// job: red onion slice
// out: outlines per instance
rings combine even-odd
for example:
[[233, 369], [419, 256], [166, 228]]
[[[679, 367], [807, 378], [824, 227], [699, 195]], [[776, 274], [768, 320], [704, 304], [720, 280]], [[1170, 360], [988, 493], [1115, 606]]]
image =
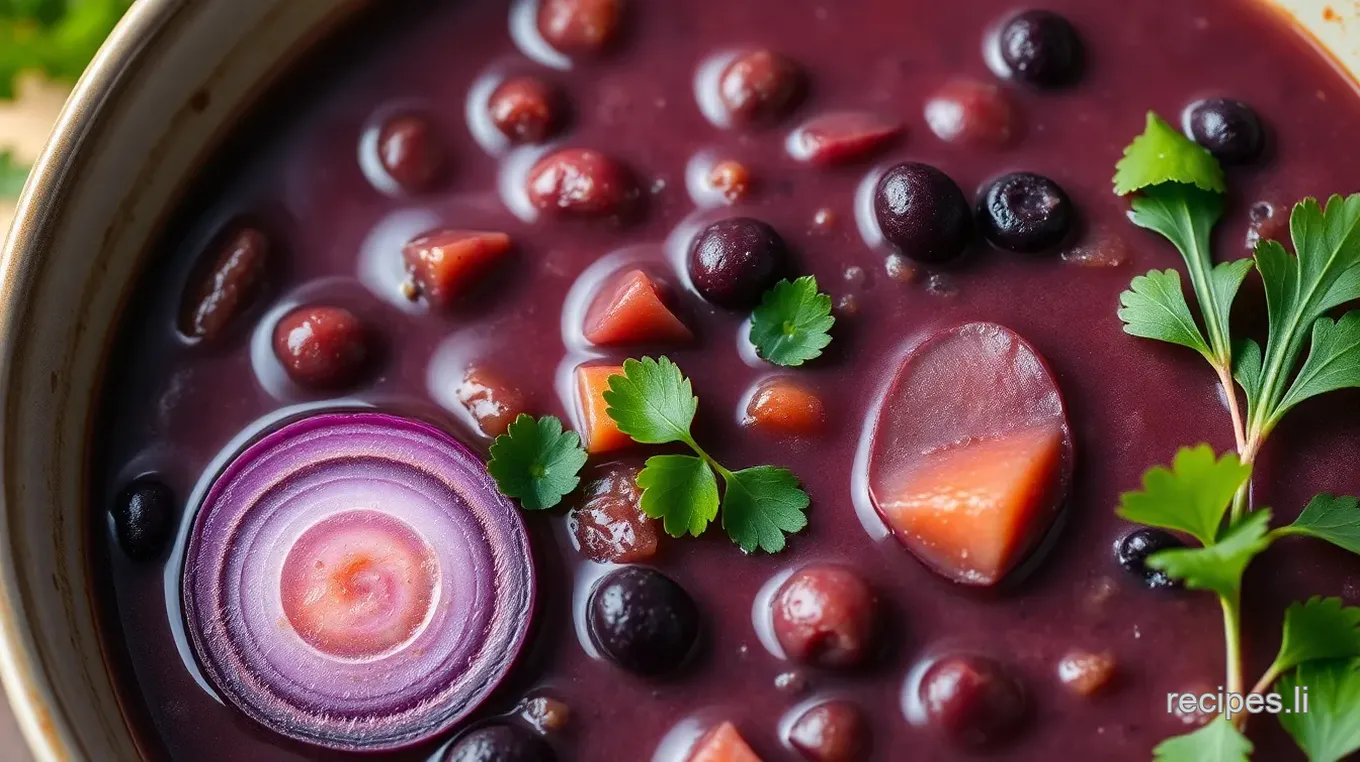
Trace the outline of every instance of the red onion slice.
[[244, 450], [214, 482], [195, 521], [185, 566], [184, 603], [193, 647], [211, 682], [245, 714], [283, 735], [334, 749], [373, 751], [404, 747], [438, 734], [475, 710], [506, 674], [526, 638], [533, 606], [534, 576], [527, 536], [514, 506], [500, 494], [480, 459], [445, 433], [424, 423], [380, 413], [325, 413], [284, 426]]

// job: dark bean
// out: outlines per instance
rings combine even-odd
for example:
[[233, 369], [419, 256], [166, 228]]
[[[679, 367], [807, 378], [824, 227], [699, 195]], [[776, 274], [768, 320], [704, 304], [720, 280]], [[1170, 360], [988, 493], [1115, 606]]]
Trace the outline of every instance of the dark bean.
[[1147, 558], [1158, 551], [1185, 547], [1184, 543], [1168, 532], [1156, 528], [1142, 527], [1131, 532], [1116, 543], [1115, 550], [1116, 559], [1124, 569], [1142, 580], [1149, 587], [1155, 589], [1178, 588], [1181, 584], [1164, 573], [1147, 565]]
[[1053, 87], [1071, 83], [1079, 77], [1082, 66], [1082, 48], [1080, 38], [1072, 24], [1064, 17], [1045, 10], [1028, 10], [1008, 20], [1000, 30], [999, 39], [1001, 58], [1017, 80], [1040, 87]]
[[1247, 164], [1259, 158], [1264, 148], [1264, 129], [1259, 117], [1251, 107], [1239, 101], [1224, 99], [1209, 99], [1199, 101], [1188, 107], [1184, 115], [1184, 129], [1193, 140], [1210, 151], [1213, 155], [1226, 164]]
[[292, 379], [303, 386], [316, 389], [336, 389], [350, 384], [362, 373], [371, 354], [365, 326], [354, 314], [343, 308], [328, 306], [307, 306], [295, 310], [284, 316], [275, 327], [273, 343], [276, 356]]
[[1074, 215], [1071, 202], [1061, 187], [1050, 179], [1036, 174], [1022, 172], [1001, 176], [989, 185], [978, 202], [977, 215], [979, 227], [984, 236], [997, 247], [1016, 252], [1035, 253], [1053, 249], [1066, 238], [1071, 228]]
[[1024, 689], [1002, 664], [990, 658], [970, 655], [955, 655], [939, 660], [926, 671], [920, 686], [920, 698], [929, 724], [951, 741], [966, 748], [988, 747], [1011, 738], [1021, 730], [1028, 713], [1028, 702]]
[[464, 735], [448, 750], [443, 758], [447, 762], [555, 762], [556, 756], [548, 743], [526, 730], [513, 725], [498, 724], [481, 727]]
[[591, 638], [604, 655], [623, 668], [642, 675], [657, 675], [675, 670], [682, 664], [693, 650], [699, 634], [699, 612], [693, 600], [681, 586], [657, 571], [640, 567], [624, 567], [608, 574], [598, 582], [589, 599], [587, 617]]
[[495, 89], [488, 100], [488, 111], [491, 121], [504, 136], [513, 143], [539, 143], [552, 135], [561, 123], [560, 98], [550, 85], [537, 77], [524, 76], [506, 80]]
[[554, 48], [564, 53], [597, 53], [614, 43], [622, 24], [623, 0], [541, 0], [538, 16], [538, 25], [540, 33], [546, 42]]
[[695, 287], [704, 298], [715, 304], [732, 309], [749, 309], [757, 303], [765, 291], [776, 283], [789, 267], [789, 256], [783, 240], [771, 226], [754, 218], [739, 217], [721, 220], [710, 225], [700, 232], [692, 242], [688, 258], [688, 272]]
[[757, 50], [740, 55], [730, 62], [721, 73], [718, 85], [720, 102], [735, 121], [750, 123], [771, 123], [788, 115], [801, 99], [805, 87], [803, 72], [796, 63], [770, 50]]
[[223, 335], [236, 317], [250, 307], [261, 291], [265, 281], [271, 255], [270, 240], [257, 228], [238, 225], [218, 238], [207, 259], [203, 260], [208, 266], [196, 269], [184, 294], [179, 315], [179, 329], [185, 336], [212, 342]]
[[118, 495], [111, 511], [116, 537], [125, 554], [134, 561], [149, 561], [160, 557], [172, 535], [176, 509], [175, 498], [170, 489], [162, 483], [152, 478], [142, 478], [133, 482]]
[[442, 137], [428, 119], [414, 115], [398, 115], [385, 122], [380, 131], [378, 141], [378, 154], [380, 163], [389, 176], [405, 191], [414, 193], [430, 190], [441, 180], [446, 167], [447, 157]]
[[592, 217], [625, 215], [637, 204], [641, 193], [632, 174], [620, 163], [596, 151], [585, 149], [564, 149], [551, 154], [540, 160], [529, 172], [527, 189], [530, 202], [541, 211]]
[[862, 713], [853, 703], [841, 700], [832, 700], [817, 705], [809, 709], [796, 719], [790, 728], [788, 742], [805, 759], [815, 762], [856, 762], [866, 755], [868, 744], [868, 728]]
[[971, 233], [971, 213], [967, 199], [954, 181], [935, 167], [917, 162], [905, 162], [889, 169], [878, 182], [874, 196], [875, 216], [885, 239], [906, 256], [918, 261], [941, 262], [956, 258], [962, 253]]
[[876, 594], [858, 574], [843, 566], [823, 564], [806, 567], [796, 572], [780, 586], [772, 601], [772, 619], [775, 636], [788, 658], [794, 661], [829, 667], [851, 667], [864, 664], [873, 656], [880, 628], [879, 600]]

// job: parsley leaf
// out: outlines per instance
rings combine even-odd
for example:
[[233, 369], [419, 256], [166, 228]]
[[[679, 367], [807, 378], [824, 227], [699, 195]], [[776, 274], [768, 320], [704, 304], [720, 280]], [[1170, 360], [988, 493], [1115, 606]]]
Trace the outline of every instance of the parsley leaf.
[[662, 444], [676, 442], [691, 442], [689, 430], [697, 410], [698, 399], [693, 393], [691, 383], [674, 363], [662, 356], [659, 361], [647, 356], [640, 361], [628, 358], [623, 365], [624, 374], [609, 377], [609, 389], [602, 394], [607, 406], [606, 414], [616, 422], [621, 432], [643, 444]]
[[761, 358], [780, 366], [798, 366], [821, 355], [823, 349], [832, 341], [829, 332], [836, 319], [831, 315], [832, 303], [829, 295], [818, 293], [816, 279], [811, 276], [803, 276], [794, 281], [782, 280], [764, 294], [761, 304], [752, 313], [750, 340]]
[[28, 169], [16, 163], [10, 151], [0, 151], [0, 198], [15, 198], [20, 194], [28, 176]]
[[12, 0], [0, 4], [0, 99], [13, 98], [15, 78], [22, 72], [37, 71], [60, 81], [72, 81], [81, 74], [100, 46], [130, 5], [133, 0]]
[[716, 477], [706, 461], [697, 456], [673, 454], [649, 457], [637, 478], [637, 484], [642, 490], [641, 508], [648, 517], [662, 519], [665, 531], [674, 538], [687, 534], [699, 536], [717, 516], [719, 508], [719, 497]]
[[1162, 271], [1153, 270], [1144, 275], [1134, 277], [1128, 290], [1120, 294], [1120, 308], [1117, 314], [1124, 324], [1124, 331], [1130, 335], [1178, 344], [1195, 350], [1212, 362], [1213, 358], [1210, 349], [1192, 315], [1184, 297], [1179, 272], [1173, 269]]
[[1326, 541], [1360, 555], [1360, 501], [1353, 497], [1321, 494], [1313, 498], [1294, 522], [1289, 526], [1277, 531], [1286, 534], [1306, 535]]
[[1125, 150], [1123, 158], [1117, 163], [1114, 181], [1116, 195], [1124, 195], [1153, 186], [1168, 183], [1192, 185], [1207, 191], [1221, 193], [1225, 192], [1224, 174], [1217, 160], [1205, 149], [1192, 141], [1152, 112], [1148, 112], [1145, 132], [1137, 137]]
[[1247, 762], [1253, 750], [1253, 744], [1229, 722], [1220, 715], [1196, 731], [1164, 740], [1154, 750], [1154, 762]]
[[1146, 560], [1148, 565], [1184, 582], [1191, 589], [1211, 590], [1228, 599], [1234, 599], [1240, 589], [1242, 576], [1246, 566], [1271, 543], [1267, 535], [1271, 513], [1267, 508], [1247, 514], [1227, 531], [1218, 541], [1199, 548], [1170, 549], [1155, 553]]
[[1286, 387], [1310, 336], [1318, 338], [1314, 324], [1331, 308], [1360, 297], [1360, 193], [1344, 199], [1332, 195], [1324, 208], [1314, 199], [1305, 199], [1294, 207], [1291, 217], [1291, 233], [1297, 256], [1290, 254], [1279, 242], [1266, 240], [1258, 244], [1254, 258], [1265, 288], [1269, 327], [1262, 365], [1260, 394], [1249, 410], [1249, 427], [1255, 439], [1265, 438], [1286, 411], [1300, 400], [1337, 387], [1338, 381], [1347, 386], [1355, 371], [1331, 366], [1333, 354], [1348, 360], [1355, 324], [1342, 317], [1342, 324], [1322, 328], [1323, 345], [1315, 344], [1308, 363], [1314, 367], [1286, 394]]
[[552, 416], [536, 419], [526, 414], [520, 414], [507, 428], [507, 433], [496, 437], [490, 448], [491, 459], [486, 467], [504, 495], [519, 499], [521, 506], [528, 510], [541, 510], [555, 506], [579, 485], [579, 473], [588, 458], [576, 432], [564, 431], [560, 420]]
[[1280, 680], [1279, 691], [1288, 704], [1299, 687], [1299, 694], [1307, 696], [1307, 711], [1288, 712], [1277, 715], [1281, 724], [1312, 762], [1337, 762], [1360, 749], [1360, 712], [1355, 711], [1360, 705], [1360, 664], [1352, 660], [1327, 660], [1308, 662]]
[[799, 488], [797, 479], [789, 470], [768, 466], [760, 466], [734, 472], [727, 479], [722, 505], [724, 530], [744, 551], [751, 552], [758, 548], [769, 553], [779, 552], [786, 546], [785, 535], [799, 532], [808, 524], [804, 511], [811, 501], [808, 495]]
[[1308, 356], [1286, 394], [1276, 407], [1273, 417], [1277, 419], [1305, 399], [1335, 390], [1360, 386], [1360, 310], [1345, 313], [1338, 322], [1326, 317], [1319, 317], [1313, 324], [1311, 346]]
[[1252, 261], [1246, 259], [1214, 265], [1210, 251], [1210, 234], [1223, 212], [1224, 175], [1220, 165], [1208, 151], [1181, 134], [1154, 114], [1149, 112], [1145, 132], [1134, 139], [1117, 165], [1114, 181], [1117, 196], [1139, 192], [1131, 201], [1131, 220], [1139, 226], [1161, 234], [1177, 248], [1185, 262], [1204, 323], [1207, 341], [1196, 341], [1198, 330], [1190, 331], [1189, 311], [1179, 290], [1179, 283], [1150, 273], [1122, 295], [1120, 316], [1130, 334], [1168, 341], [1196, 349], [1225, 374], [1232, 364], [1228, 320], [1232, 304]]
[[1240, 463], [1236, 454], [1227, 454], [1216, 460], [1212, 449], [1207, 444], [1191, 448], [1182, 448], [1176, 453], [1170, 469], [1158, 465], [1144, 473], [1142, 490], [1122, 494], [1118, 514], [1127, 520], [1161, 528], [1187, 532], [1206, 545], [1214, 544], [1229, 504], [1236, 492], [1250, 476], [1251, 466]]
[[1282, 645], [1269, 671], [1276, 674], [1285, 672], [1303, 663], [1316, 660], [1360, 657], [1360, 607], [1346, 607], [1339, 598], [1313, 597], [1305, 603], [1293, 602], [1285, 612]]
[[[667, 532], [673, 536], [700, 535], [721, 511], [723, 526], [735, 543], [748, 552], [760, 549], [773, 554], [785, 548], [785, 535], [800, 531], [808, 524], [804, 512], [811, 500], [790, 471], [770, 466], [759, 466], [734, 472], [723, 467], [694, 441], [690, 429], [698, 404], [690, 382], [673, 362], [664, 357], [625, 360], [622, 374], [611, 376], [604, 396], [608, 414], [624, 433], [641, 443], [660, 444], [679, 442], [686, 444], [696, 455], [662, 455], [649, 458], [637, 481], [642, 491], [642, 509], [648, 516], [662, 519]], [[720, 503], [715, 473], [723, 478], [725, 489]]]

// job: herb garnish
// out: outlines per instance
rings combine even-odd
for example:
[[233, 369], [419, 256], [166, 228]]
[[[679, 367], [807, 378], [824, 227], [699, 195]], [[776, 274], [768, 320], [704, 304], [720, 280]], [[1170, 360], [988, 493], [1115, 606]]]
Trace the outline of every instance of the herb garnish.
[[[636, 481], [643, 490], [641, 505], [646, 516], [662, 520], [666, 532], [675, 537], [701, 534], [722, 510], [722, 527], [746, 553], [759, 549], [772, 554], [785, 549], [785, 535], [800, 531], [808, 524], [804, 512], [810, 501], [790, 470], [764, 465], [730, 472], [696, 444], [690, 430], [699, 403], [690, 382], [669, 358], [626, 359], [622, 375], [611, 376], [604, 397], [608, 414], [623, 433], [643, 444], [684, 443], [695, 455], [669, 454], [649, 457]], [[725, 487], [720, 503], [716, 474], [722, 477]]]
[[492, 444], [487, 469], [504, 495], [518, 499], [525, 510], [542, 510], [556, 506], [568, 494], [575, 490], [580, 483], [579, 474], [587, 459], [587, 454], [581, 445], [579, 435], [573, 431], [564, 431], [561, 421], [552, 415], [537, 419], [521, 413]]
[[[1360, 195], [1330, 198], [1324, 207], [1312, 198], [1298, 203], [1291, 216], [1292, 255], [1276, 241], [1260, 241], [1252, 258], [1215, 264], [1210, 253], [1210, 233], [1223, 211], [1224, 176], [1214, 157], [1150, 113], [1145, 131], [1126, 150], [1113, 178], [1117, 195], [1133, 194], [1131, 220], [1169, 239], [1185, 260], [1200, 319], [1198, 324], [1183, 294], [1179, 272], [1170, 269], [1137, 276], [1120, 298], [1119, 316], [1127, 333], [1186, 346], [1199, 352], [1213, 367], [1225, 392], [1238, 452], [1217, 458], [1207, 445], [1180, 450], [1169, 468], [1155, 466], [1144, 475], [1142, 490], [1124, 494], [1118, 513], [1128, 520], [1189, 534], [1201, 547], [1165, 550], [1151, 555], [1146, 563], [1193, 588], [1216, 593], [1224, 613], [1228, 693], [1243, 693], [1240, 621], [1241, 579], [1248, 564], [1275, 541], [1288, 536], [1309, 536], [1360, 553], [1360, 512], [1356, 498], [1318, 495], [1289, 526], [1270, 529], [1271, 510], [1248, 506], [1251, 465], [1280, 419], [1300, 401], [1337, 389], [1360, 386], [1360, 312], [1347, 313], [1334, 322], [1326, 312], [1360, 296]], [[1346, 607], [1337, 599], [1315, 598], [1293, 605], [1285, 612], [1283, 641], [1278, 656], [1249, 692], [1261, 695], [1277, 682], [1288, 693], [1299, 683], [1311, 687], [1308, 713], [1280, 714], [1281, 723], [1313, 760], [1335, 760], [1360, 747], [1360, 720], [1352, 718], [1360, 690], [1355, 660], [1360, 657], [1360, 607]], [[1200, 729], [1159, 743], [1153, 754], [1161, 762], [1245, 762], [1254, 748], [1240, 730], [1244, 716], [1221, 715]], [[1228, 318], [1243, 278], [1254, 268], [1260, 273], [1266, 294], [1269, 329], [1264, 349], [1252, 339], [1232, 337]]]
[[829, 331], [835, 322], [830, 295], [818, 293], [815, 277], [804, 276], [792, 281], [782, 280], [763, 295], [762, 302], [752, 313], [750, 339], [760, 357], [776, 365], [794, 367], [818, 357], [831, 340]]

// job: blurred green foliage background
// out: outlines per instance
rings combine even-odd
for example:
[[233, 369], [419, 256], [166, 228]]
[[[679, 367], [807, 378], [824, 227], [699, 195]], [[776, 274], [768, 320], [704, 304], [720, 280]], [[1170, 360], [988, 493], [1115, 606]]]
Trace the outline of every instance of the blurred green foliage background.
[[[13, 99], [18, 76], [35, 73], [58, 82], [73, 83], [83, 71], [120, 18], [132, 4], [133, 0], [0, 0], [0, 100]], [[0, 197], [13, 197], [22, 187], [28, 169], [14, 162], [12, 155], [0, 145]]]

